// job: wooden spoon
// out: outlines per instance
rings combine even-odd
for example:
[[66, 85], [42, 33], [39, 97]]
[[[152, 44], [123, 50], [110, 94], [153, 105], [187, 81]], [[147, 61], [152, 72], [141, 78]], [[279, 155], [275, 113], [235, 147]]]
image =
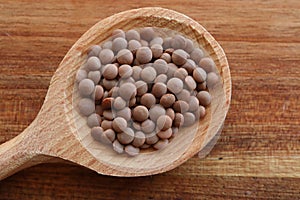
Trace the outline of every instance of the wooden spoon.
[[[195, 21], [185, 15], [166, 9], [154, 7], [131, 10], [116, 14], [99, 22], [87, 31], [73, 46], [66, 55], [51, 80], [48, 92], [43, 105], [35, 120], [18, 136], [0, 146], [0, 180], [5, 178], [20, 170], [40, 163], [51, 162], [59, 158], [87, 167], [101, 174], [116, 176], [142, 176], [160, 173], [170, 170], [178, 166], [204, 148], [220, 129], [225, 119], [229, 107], [231, 96], [231, 78], [227, 59], [221, 47], [207, 31]], [[86, 119], [80, 116], [76, 110], [77, 90], [75, 82], [75, 73], [86, 60], [86, 52], [91, 45], [100, 43], [111, 36], [112, 31], [119, 28], [125, 30], [152, 26], [171, 29], [179, 32], [189, 37], [205, 48], [215, 62], [221, 78], [221, 83], [211, 91], [213, 99], [205, 118], [198, 123], [199, 127], [196, 133], [190, 130], [195, 130], [195, 126], [186, 129], [182, 129], [164, 150], [142, 153], [135, 157], [129, 157], [125, 155], [117, 155], [112, 149], [92, 140], [89, 129], [86, 124]]]

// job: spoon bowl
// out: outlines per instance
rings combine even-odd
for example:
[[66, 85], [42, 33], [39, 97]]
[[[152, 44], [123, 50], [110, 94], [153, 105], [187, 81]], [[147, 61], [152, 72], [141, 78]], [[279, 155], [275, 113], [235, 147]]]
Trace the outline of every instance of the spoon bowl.
[[[220, 130], [225, 119], [230, 104], [231, 94], [231, 80], [229, 66], [225, 55], [221, 47], [205, 29], [195, 21], [184, 15], [171, 10], [153, 7], [130, 10], [116, 14], [100, 21], [92, 27], [73, 45], [60, 64], [51, 81], [43, 106], [34, 121], [18, 136], [0, 146], [0, 180], [5, 178], [18, 171], [27, 167], [41, 163], [57, 161], [58, 158], [84, 166], [104, 175], [121, 176], [143, 176], [161, 173], [175, 168], [200, 151], [209, 143]], [[86, 119], [81, 116], [76, 109], [78, 94], [75, 82], [75, 76], [77, 71], [86, 60], [89, 47], [94, 44], [98, 44], [110, 37], [113, 30], [118, 29], [129, 30], [148, 26], [153, 27], [166, 28], [176, 31], [191, 38], [204, 48], [215, 62], [220, 78], [220, 83], [210, 91], [212, 98], [212, 104], [208, 107], [206, 116], [192, 127], [181, 129], [179, 133], [164, 150], [160, 151], [145, 152], [135, 157], [130, 157], [116, 154], [108, 147], [95, 142], [90, 135], [90, 130], [86, 124]]]

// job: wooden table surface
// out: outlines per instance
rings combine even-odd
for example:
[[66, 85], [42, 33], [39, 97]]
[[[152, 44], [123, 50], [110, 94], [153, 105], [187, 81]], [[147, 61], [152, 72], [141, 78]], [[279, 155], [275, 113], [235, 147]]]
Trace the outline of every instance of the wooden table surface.
[[200, 159], [196, 156], [181, 166], [169, 172], [154, 176], [135, 178], [120, 178], [103, 176], [79, 166], [64, 164], [43, 164], [22, 171], [0, 182], [0, 199], [178, 199], [243, 199], [247, 198], [262, 199], [300, 199], [300, 43], [300, 1], [202, 1], [158, 0], [141, 2], [124, 0], [116, 1], [88, 1], [54, 0], [41, 3], [32, 0], [10, 1], [0, 0], [0, 143], [7, 141], [17, 135], [28, 126], [35, 117], [43, 102], [51, 77], [67, 51], [80, 36], [96, 22], [115, 13], [129, 9], [148, 6], [160, 6], [181, 12], [200, 22], [219, 42], [226, 52], [230, 64], [232, 77], [232, 103], [220, 139], [210, 154], [204, 159]]

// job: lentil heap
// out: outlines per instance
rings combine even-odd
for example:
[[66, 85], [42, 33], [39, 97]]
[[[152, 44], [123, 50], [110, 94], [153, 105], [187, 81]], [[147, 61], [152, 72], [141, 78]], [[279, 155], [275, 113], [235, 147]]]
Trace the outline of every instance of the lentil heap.
[[[91, 135], [95, 140], [105, 144], [109, 144], [119, 154], [126, 153], [130, 156], [135, 156], [140, 153], [140, 149], [153, 148], [158, 150], [166, 147], [172, 138], [177, 134], [180, 127], [190, 126], [205, 116], [206, 107], [211, 104], [211, 96], [206, 87], [213, 87], [219, 80], [213, 60], [205, 53], [204, 49], [198, 47], [189, 39], [173, 31], [149, 27], [134, 30], [124, 31], [120, 29], [113, 31], [111, 38], [99, 45], [92, 46], [88, 53], [86, 63], [78, 71], [76, 77], [80, 98], [77, 106], [81, 114], [87, 117], [87, 124], [91, 129]], [[162, 32], [167, 33], [168, 37], [164, 37]]]

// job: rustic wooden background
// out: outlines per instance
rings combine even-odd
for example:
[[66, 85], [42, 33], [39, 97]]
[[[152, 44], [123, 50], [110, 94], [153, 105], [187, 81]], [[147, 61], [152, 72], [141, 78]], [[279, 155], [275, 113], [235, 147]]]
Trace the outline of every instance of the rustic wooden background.
[[171, 199], [243, 199], [247, 198], [262, 199], [300, 199], [300, 45], [300, 4], [298, 0], [280, 1], [203, 1], [157, 0], [140, 2], [123, 0], [117, 1], [108, 0], [92, 1], [53, 0], [40, 3], [32, 0], [10, 1], [0, 0], [0, 143], [4, 143], [18, 134], [31, 123], [42, 105], [51, 77], [62, 59], [74, 42], [89, 28], [98, 21], [117, 12], [129, 9], [147, 6], [159, 6], [176, 10], [194, 18], [210, 31], [226, 51], [231, 68], [233, 89], [231, 107], [220, 138], [212, 152], [203, 160], [195, 157], [176, 169], [164, 174], [138, 178], [119, 178], [102, 176], [82, 167], [64, 164], [44, 164], [24, 170], [0, 182], [0, 199]]

